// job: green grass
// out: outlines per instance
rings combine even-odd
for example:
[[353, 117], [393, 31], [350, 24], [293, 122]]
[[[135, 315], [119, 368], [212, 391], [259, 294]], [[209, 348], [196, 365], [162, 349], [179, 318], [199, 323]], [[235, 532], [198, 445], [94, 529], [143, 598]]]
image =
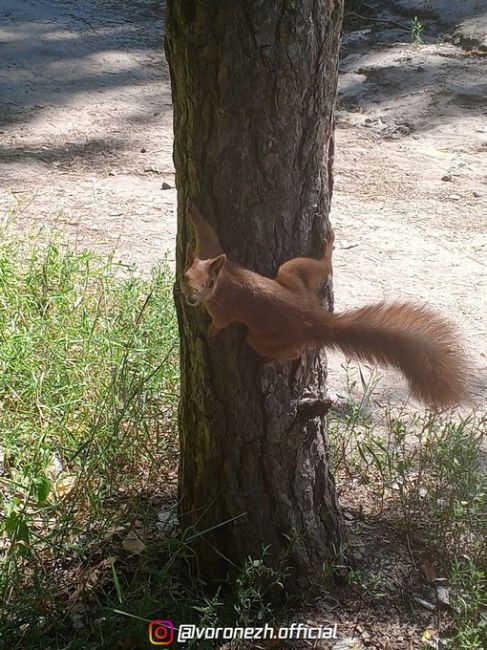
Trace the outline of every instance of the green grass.
[[351, 477], [362, 486], [372, 507], [370, 519], [386, 521], [396, 528], [410, 551], [418, 555], [427, 550], [436, 567], [437, 575], [448, 578], [449, 591], [452, 607], [449, 618], [444, 620], [442, 639], [451, 650], [479, 650], [487, 646], [487, 474], [482, 448], [487, 428], [487, 415], [472, 414], [468, 417], [436, 415], [428, 412], [410, 415], [400, 409], [387, 413], [384, 425], [380, 429], [369, 415], [364, 415], [362, 403], [349, 409], [346, 416], [332, 416], [330, 423], [334, 471], [347, 482]]
[[[58, 242], [41, 245], [3, 238], [0, 248], [0, 590], [0, 646], [9, 647], [68, 647], [67, 639], [77, 629], [82, 637], [94, 631], [88, 627], [90, 593], [106, 592], [108, 605], [120, 599], [125, 586], [116, 577], [132, 560], [123, 547], [129, 532], [144, 539], [157, 520], [155, 508], [174, 495], [176, 446], [173, 422], [178, 396], [178, 333], [172, 299], [172, 274], [163, 266], [147, 281], [109, 259], [88, 252], [74, 253]], [[46, 645], [45, 637], [53, 637], [52, 645]]]
[[453, 616], [454, 626], [454, 631], [449, 641], [449, 649], [454, 650], [458, 649], [467, 650], [484, 650], [487, 646], [487, 572], [485, 568], [480, 568], [467, 556], [456, 558], [452, 565], [450, 578], [453, 586], [454, 604]]
[[[156, 618], [203, 625], [272, 619], [270, 592], [276, 590], [285, 571], [266, 568], [264, 557], [250, 560], [224, 594], [207, 595], [207, 586], [192, 572], [192, 531], [158, 530], [156, 522], [175, 512], [178, 453], [175, 418], [179, 390], [178, 335], [172, 296], [173, 274], [164, 266], [154, 271], [150, 279], [141, 279], [133, 270], [90, 252], [75, 253], [58, 241], [37, 242], [4, 239], [0, 246], [0, 647], [29, 649], [148, 648], [147, 622]], [[211, 642], [196, 641], [187, 648], [213, 647]]]

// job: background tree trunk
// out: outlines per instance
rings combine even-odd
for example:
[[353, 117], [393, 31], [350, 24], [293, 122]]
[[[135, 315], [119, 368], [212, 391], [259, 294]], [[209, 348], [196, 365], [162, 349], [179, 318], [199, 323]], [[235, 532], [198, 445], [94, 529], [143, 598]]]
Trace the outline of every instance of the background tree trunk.
[[186, 242], [192, 235], [185, 211], [186, 200], [191, 197], [214, 228], [230, 258], [262, 274], [273, 276], [281, 263], [298, 255], [319, 257], [332, 193], [333, 121], [343, 0], [168, 0], [166, 47], [172, 82], [175, 139], [174, 152], [179, 203], [178, 224], [176, 300], [180, 325], [182, 389], [179, 419], [181, 443], [180, 482], [180, 514], [182, 525], [202, 530], [233, 520], [198, 539], [199, 565], [205, 575], [221, 578], [235, 565], [240, 566], [249, 557], [262, 557], [263, 547], [269, 547], [269, 561], [274, 563], [292, 538], [288, 561], [300, 585], [316, 578], [340, 541], [340, 517], [333, 478], [329, 472], [324, 422], [307, 401], [310, 397], [320, 409], [325, 393], [326, 363], [320, 355], [308, 352], [301, 360], [264, 366], [244, 341], [244, 329], [235, 325], [211, 340], [206, 340], [207, 315], [184, 304], [177, 289], [183, 267]]

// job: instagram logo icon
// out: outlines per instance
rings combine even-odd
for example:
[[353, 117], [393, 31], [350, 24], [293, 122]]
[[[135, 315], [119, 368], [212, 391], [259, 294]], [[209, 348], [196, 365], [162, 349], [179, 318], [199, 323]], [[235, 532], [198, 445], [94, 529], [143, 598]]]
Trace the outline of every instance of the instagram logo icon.
[[149, 623], [148, 628], [149, 640], [152, 645], [167, 646], [173, 643], [174, 639], [174, 624], [169, 620], [154, 620]]

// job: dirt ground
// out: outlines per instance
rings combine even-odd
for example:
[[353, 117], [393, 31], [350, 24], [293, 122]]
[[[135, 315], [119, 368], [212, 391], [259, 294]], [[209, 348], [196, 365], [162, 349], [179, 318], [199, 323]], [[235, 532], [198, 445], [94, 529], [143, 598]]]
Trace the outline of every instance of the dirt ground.
[[162, 13], [155, 11], [153, 3], [100, 0], [87, 0], [81, 3], [70, 0], [0, 0], [0, 147], [0, 211], [15, 209], [14, 223], [23, 230], [40, 225], [55, 225], [64, 229], [77, 245], [109, 252], [116, 248], [120, 258], [147, 270], [174, 246], [176, 190], [161, 190], [163, 181], [174, 187], [174, 172], [172, 160], [172, 109], [168, 71], [164, 58]]
[[[428, 303], [459, 323], [478, 364], [485, 369], [487, 350], [487, 94], [487, 57], [465, 55], [461, 34], [457, 34], [458, 16], [453, 24], [443, 25], [437, 17], [423, 20], [423, 45], [413, 45], [406, 16], [391, 15], [377, 3], [376, 15], [381, 17], [344, 32], [337, 118], [336, 184], [331, 218], [337, 230], [338, 244], [335, 253], [335, 287], [338, 309], [360, 305], [370, 300], [404, 298]], [[393, 402], [405, 396], [404, 385], [388, 373], [375, 395], [380, 401]], [[331, 365], [333, 384], [341, 388], [339, 363], [333, 358]], [[487, 31], [487, 8], [484, 4], [485, 35]]]
[[[336, 231], [335, 286], [337, 311], [378, 299], [411, 299], [431, 304], [460, 324], [477, 363], [485, 369], [487, 350], [487, 60], [481, 53], [466, 54], [465, 49], [483, 48], [487, 32], [487, 8], [480, 12], [475, 0], [463, 3], [465, 11], [447, 12], [447, 4], [400, 0], [401, 14], [389, 15], [384, 3], [374, 0], [365, 5], [352, 2], [361, 18], [350, 16], [343, 43], [337, 122], [336, 184], [331, 218]], [[169, 78], [163, 45], [163, 15], [158, 3], [141, 0], [85, 0], [0, 0], [0, 211], [22, 232], [41, 225], [61, 227], [76, 245], [117, 252], [118, 257], [147, 271], [168, 252], [169, 261], [174, 259], [176, 193], [172, 157], [172, 113]], [[340, 396], [346, 396], [357, 373], [351, 367], [345, 372], [342, 357], [331, 358], [331, 388]], [[407, 397], [406, 385], [388, 372], [373, 396], [380, 403]], [[424, 45], [411, 43], [410, 18], [420, 9], [430, 17], [422, 19]], [[444, 12], [438, 18], [429, 4]]]

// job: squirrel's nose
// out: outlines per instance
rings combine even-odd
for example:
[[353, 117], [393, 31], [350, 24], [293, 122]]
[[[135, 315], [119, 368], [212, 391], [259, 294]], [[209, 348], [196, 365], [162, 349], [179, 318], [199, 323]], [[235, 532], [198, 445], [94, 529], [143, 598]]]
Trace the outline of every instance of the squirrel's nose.
[[195, 296], [190, 294], [186, 296], [186, 302], [191, 306], [195, 306], [199, 303], [199, 299]]

